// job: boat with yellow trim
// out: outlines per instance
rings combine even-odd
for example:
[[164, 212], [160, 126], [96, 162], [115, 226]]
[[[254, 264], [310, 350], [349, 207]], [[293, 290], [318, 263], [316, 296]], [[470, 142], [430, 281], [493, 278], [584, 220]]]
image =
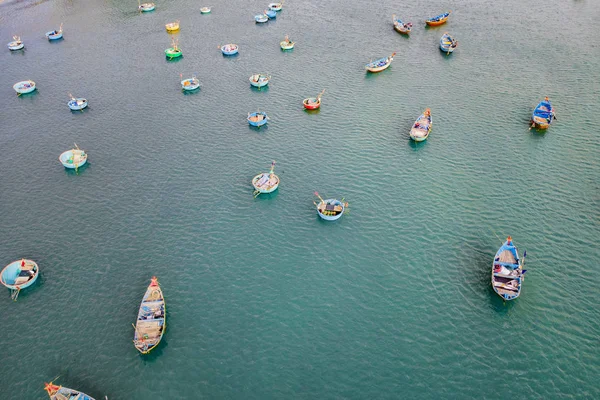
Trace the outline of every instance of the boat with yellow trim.
[[163, 337], [166, 326], [166, 313], [165, 302], [162, 290], [157, 279], [154, 275], [145, 293], [139, 309], [135, 329], [133, 342], [137, 350], [144, 354], [148, 353], [157, 346]]
[[168, 22], [165, 26], [167, 32], [175, 32], [179, 30], [180, 28], [179, 20], [177, 20], [177, 21], [169, 23]]
[[446, 23], [451, 12], [452, 11], [447, 12], [439, 15], [428, 19], [425, 21], [427, 25], [432, 26], [438, 26], [443, 24]]

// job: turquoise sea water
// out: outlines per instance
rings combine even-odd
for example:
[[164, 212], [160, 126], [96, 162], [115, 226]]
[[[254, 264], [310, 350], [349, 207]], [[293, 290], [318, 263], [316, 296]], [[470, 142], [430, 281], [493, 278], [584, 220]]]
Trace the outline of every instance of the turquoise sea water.
[[[59, 375], [58, 383], [103, 399], [307, 399], [600, 398], [600, 328], [598, 262], [600, 238], [599, 99], [600, 48], [596, 43], [600, 3], [595, 1], [491, 2], [460, 0], [448, 2], [286, 1], [276, 20], [257, 27], [252, 18], [269, 2], [232, 0], [204, 4], [188, 0], [158, 1], [156, 12], [139, 15], [135, 1], [9, 1], [0, 2], [0, 38], [7, 44], [16, 33], [27, 43], [25, 52], [0, 51], [0, 265], [25, 257], [40, 263], [41, 279], [12, 302], [6, 290], [0, 298], [2, 399], [44, 399], [43, 383]], [[152, 274], [159, 277], [167, 302], [167, 329], [161, 345], [148, 356], [141, 356], [131, 343], [139, 303]], [[527, 275], [520, 299], [506, 304], [490, 289], [492, 256], [509, 233], [521, 251], [527, 249]], [[315, 190], [327, 197], [346, 197], [352, 211], [334, 224], [320, 221], [311, 202]], [[546, 134], [527, 130], [532, 109], [547, 94], [559, 117]], [[276, 194], [252, 198], [251, 177], [268, 169], [273, 159], [282, 182]], [[57, 157], [75, 142], [89, 153], [89, 165], [77, 173], [63, 169]], [[411, 125], [427, 106], [432, 109], [433, 129], [428, 141], [414, 145], [407, 136]], [[163, 25], [179, 18], [182, 26], [177, 38], [184, 54], [182, 60], [168, 63], [163, 54], [171, 41]], [[381, 74], [365, 75], [364, 63], [397, 52], [393, 65]], [[272, 121], [260, 131], [247, 127], [246, 114], [257, 109], [267, 111]], [[196, 94], [182, 94], [178, 75], [197, 74], [203, 86]], [[449, 57], [438, 50], [439, 37], [446, 31], [456, 36], [460, 47]], [[392, 13], [415, 24], [410, 39], [392, 31]], [[273, 75], [267, 90], [251, 90], [247, 77], [260, 71]], [[17, 98], [11, 85], [26, 78], [37, 82], [38, 92]], [[325, 88], [321, 111], [307, 114], [300, 102]], [[91, 109], [72, 114], [66, 106], [69, 93], [89, 99]], [[451, 8], [451, 20], [440, 28], [425, 28], [423, 20]], [[240, 46], [239, 57], [224, 58], [216, 46], [232, 42]], [[64, 41], [49, 44], [43, 34], [64, 23]], [[286, 33], [298, 43], [293, 51], [283, 53], [278, 46]], [[210, 15], [199, 15], [203, 4], [214, 8]]]

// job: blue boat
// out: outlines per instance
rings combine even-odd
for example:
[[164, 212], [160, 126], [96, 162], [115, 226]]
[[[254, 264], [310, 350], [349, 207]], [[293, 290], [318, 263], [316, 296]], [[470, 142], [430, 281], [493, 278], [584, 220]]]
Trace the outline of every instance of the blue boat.
[[248, 122], [251, 126], [260, 127], [266, 124], [269, 118], [265, 112], [259, 112], [261, 111], [257, 112], [249, 113], [247, 118]]
[[336, 199], [327, 199], [325, 200], [321, 198], [318, 192], [313, 193], [318, 197], [320, 201], [319, 203], [313, 202], [317, 208], [318, 215], [323, 219], [329, 221], [334, 221], [340, 218], [346, 210], [348, 206], [348, 203], [343, 201], [343, 198], [341, 201]]
[[76, 170], [86, 164], [88, 157], [87, 153], [83, 150], [79, 149], [76, 143], [75, 147], [62, 153], [59, 157], [59, 161], [62, 163], [65, 168], [72, 169]]
[[254, 87], [260, 88], [266, 86], [269, 82], [271, 77], [270, 75], [262, 74], [253, 74], [249, 79], [251, 85]]
[[233, 55], [238, 54], [238, 45], [234, 44], [227, 44], [220, 47], [223, 54], [229, 56]]
[[74, 98], [71, 94], [71, 99], [68, 103], [68, 106], [71, 110], [75, 111], [82, 110], [88, 106], [88, 101], [84, 98]]
[[9, 264], [0, 272], [0, 281], [3, 285], [11, 290], [11, 298], [16, 301], [20, 290], [24, 289], [32, 285], [37, 280], [39, 273], [39, 267], [34, 261], [27, 259], [20, 259]]
[[522, 270], [526, 253], [524, 253], [523, 260], [520, 260], [517, 249], [514, 245], [510, 236], [507, 239], [497, 252], [494, 258], [492, 270], [492, 275], [491, 279], [493, 288], [496, 293], [505, 300], [512, 300], [516, 298], [520, 295], [522, 284], [526, 270]]
[[275, 161], [273, 161], [269, 172], [262, 173], [254, 176], [252, 180], [252, 184], [255, 189], [254, 194], [253, 192], [255, 198], [262, 193], [264, 194], [271, 193], [277, 189], [280, 182], [280, 180], [278, 176], [274, 174]]
[[76, 390], [52, 384], [54, 383], [52, 382], [48, 383], [45, 383], [45, 389], [51, 400], [95, 400], [92, 397]]
[[266, 23], [269, 19], [269, 17], [265, 14], [259, 14], [254, 16], [256, 23]]
[[554, 109], [551, 104], [548, 97], [544, 97], [546, 98], [538, 104], [533, 112], [531, 121], [532, 125], [531, 128], [535, 127], [539, 129], [547, 129], [551, 125], [552, 121], [556, 118]]
[[446, 32], [447, 33], [444, 33], [440, 40], [440, 49], [448, 54], [452, 53], [456, 48], [458, 44], [458, 42], [453, 38]]
[[277, 12], [272, 10], [265, 10], [265, 15], [267, 15], [269, 19], [275, 19], [277, 15]]
[[62, 30], [63, 24], [61, 24], [59, 30], [54, 30], [46, 33], [45, 35], [48, 39], [49, 40], [57, 40], [63, 38], [63, 32]]

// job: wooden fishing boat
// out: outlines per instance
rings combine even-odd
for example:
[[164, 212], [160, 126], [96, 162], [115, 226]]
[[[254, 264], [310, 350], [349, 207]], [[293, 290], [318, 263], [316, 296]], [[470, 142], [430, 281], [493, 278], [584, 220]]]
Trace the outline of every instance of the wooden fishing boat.
[[249, 77], [250, 84], [254, 87], [260, 88], [266, 86], [269, 82], [271, 77], [270, 75], [262, 74], [254, 74]]
[[61, 24], [59, 30], [54, 30], [46, 33], [45, 35], [50, 41], [53, 40], [57, 40], [63, 38], [63, 29], [62, 31], [63, 24]]
[[268, 117], [266, 113], [264, 112], [256, 111], [258, 112], [248, 113], [247, 121], [251, 126], [260, 127], [266, 124], [269, 118]]
[[88, 154], [83, 150], [82, 150], [75, 144], [73, 149], [65, 151], [59, 156], [59, 160], [65, 168], [72, 169], [76, 169], [76, 170], [86, 164], [88, 158]]
[[95, 400], [91, 396], [76, 390], [52, 384], [54, 383], [52, 382], [48, 383], [45, 383], [45, 389], [51, 400]]
[[277, 12], [273, 10], [266, 10], [265, 9], [264, 14], [268, 16], [269, 19], [275, 19], [277, 15]]
[[70, 93], [70, 98], [71, 98], [68, 102], [68, 106], [71, 110], [76, 111], [82, 110], [88, 106], [88, 101], [84, 98], [77, 98], [73, 97]]
[[211, 13], [211, 8], [209, 7], [202, 7], [200, 10], [201, 14], [207, 14]]
[[275, 11], [280, 11], [282, 10], [283, 2], [284, 1], [277, 3], [270, 3], [268, 6], [269, 9]]
[[325, 91], [324, 89], [323, 91], [318, 94], [316, 98], [307, 98], [303, 100], [303, 105], [305, 109], [310, 110], [314, 110], [320, 108], [321, 102], [321, 98]]
[[425, 21], [427, 25], [432, 26], [438, 26], [443, 24], [446, 23], [451, 12], [451, 11], [444, 13], [434, 17], [430, 18]]
[[346, 210], [348, 206], [348, 202], [344, 202], [344, 199], [340, 200], [334, 199], [322, 199], [318, 192], [313, 193], [318, 197], [320, 201], [318, 204], [313, 201], [317, 209], [318, 215], [323, 219], [329, 221], [334, 221], [340, 218]]
[[532, 127], [540, 129], [548, 129], [555, 117], [555, 111], [548, 97], [545, 97], [536, 107], [533, 112], [531, 121]]
[[177, 21], [169, 23], [168, 22], [165, 26], [167, 32], [175, 32], [179, 30], [180, 28], [179, 20], [177, 20]]
[[157, 279], [154, 275], [146, 291], [139, 309], [135, 327], [134, 339], [133, 341], [135, 346], [142, 354], [146, 354], [156, 347], [163, 337], [166, 326], [166, 312], [164, 296]]
[[410, 22], [405, 23], [399, 18], [394, 14], [393, 17], [393, 23], [394, 29], [398, 32], [402, 34], [406, 34], [406, 35], [410, 34], [412, 27], [412, 23]]
[[138, 0], [138, 10], [141, 12], [147, 12], [155, 10], [155, 3], [140, 3], [140, 0]]
[[11, 290], [11, 299], [16, 300], [20, 291], [32, 285], [37, 280], [39, 273], [39, 267], [34, 261], [27, 259], [23, 259], [14, 261], [4, 267], [0, 274], [0, 282], [6, 287]]
[[180, 48], [178, 46], [178, 42], [174, 40], [172, 42], [172, 47], [169, 48], [165, 50], [166, 57], [170, 60], [174, 59], [172, 58], [177, 58], [182, 56], [182, 52]]
[[9, 50], [13, 51], [20, 50], [24, 48], [24, 44], [20, 37], [15, 35], [14, 37], [13, 35], [13, 41], [8, 43], [7, 45], [9, 49]]
[[280, 180], [278, 176], [274, 174], [275, 161], [273, 161], [269, 172], [262, 173], [255, 176], [252, 180], [252, 184], [255, 189], [254, 193], [254, 197], [256, 197], [263, 192], [264, 194], [273, 192], [277, 189], [280, 182]]
[[432, 124], [432, 120], [429, 107], [424, 112], [415, 122], [410, 132], [410, 136], [413, 140], [418, 142], [423, 141], [427, 139], [431, 130]]
[[382, 71], [386, 69], [390, 66], [394, 56], [397, 52], [393, 52], [389, 57], [379, 59], [375, 61], [371, 61], [371, 62], [365, 65], [366, 70], [373, 73]]
[[440, 40], [440, 49], [448, 54], [452, 53], [456, 48], [458, 44], [458, 42], [453, 38], [446, 32], [447, 33], [444, 33]]
[[192, 91], [200, 88], [200, 83], [198, 79], [197, 79], [195, 75], [191, 78], [190, 78], [183, 80], [182, 75], [183, 74], [180, 74], [181, 82], [182, 89], [185, 91]]
[[282, 50], [290, 50], [294, 48], [295, 42], [289, 40], [289, 37], [290, 36], [286, 35], [283, 42], [282, 40], [280, 43], [280, 46]]
[[255, 15], [254, 20], [255, 18], [256, 23], [266, 23], [269, 19], [269, 17], [264, 13], [262, 14]]
[[507, 240], [500, 248], [495, 255], [492, 267], [492, 273], [491, 280], [494, 291], [505, 300], [512, 300], [516, 298], [520, 295], [522, 285], [526, 271], [523, 268], [526, 251], [520, 261], [517, 249], [514, 245], [510, 236], [508, 236]]
[[13, 89], [17, 92], [18, 95], [24, 94], [32, 92], [36, 89], [36, 85], [34, 81], [30, 80], [25, 80], [27, 81], [20, 81], [13, 85]]
[[220, 46], [221, 52], [222, 50], [223, 55], [231, 56], [232, 55], [238, 54], [238, 45], [234, 44], [225, 44], [227, 45]]

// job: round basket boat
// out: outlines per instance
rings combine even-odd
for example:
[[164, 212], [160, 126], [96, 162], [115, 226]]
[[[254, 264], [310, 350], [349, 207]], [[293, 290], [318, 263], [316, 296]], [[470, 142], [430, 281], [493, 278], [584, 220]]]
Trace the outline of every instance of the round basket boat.
[[327, 199], [320, 202], [317, 206], [317, 211], [319, 216], [323, 219], [329, 221], [333, 221], [339, 219], [343, 214], [346, 208], [347, 202], [346, 204], [336, 199]]
[[307, 98], [303, 100], [303, 105], [305, 109], [310, 110], [315, 110], [319, 108], [321, 104], [321, 102], [319, 98]]
[[166, 57], [167, 57], [170, 59], [177, 58], [181, 56], [182, 56], [182, 51], [177, 47], [173, 47], [165, 50]]
[[262, 173], [255, 176], [252, 180], [252, 184], [255, 189], [254, 196], [258, 196], [259, 194], [270, 193], [276, 190], [280, 182], [280, 180], [278, 176], [274, 174], [275, 161], [273, 161], [269, 172]]
[[19, 95], [33, 92], [36, 88], [36, 86], [35, 82], [31, 80], [26, 80], [28, 81], [20, 81], [13, 85], [13, 88]]
[[230, 56], [233, 55], [238, 54], [238, 45], [234, 44], [227, 44], [220, 47], [223, 54], [224, 55]]
[[200, 10], [201, 14], [207, 14], [211, 13], [211, 8], [209, 7], [202, 7]]
[[255, 18], [256, 23], [266, 23], [269, 19], [269, 17], [265, 14], [257, 14], [259, 15], [255, 15], [254, 20]]
[[290, 39], [286, 36], [285, 40], [280, 42], [280, 46], [282, 50], [290, 50], [294, 48], [295, 44], [295, 42], [288, 40]]
[[282, 9], [283, 4], [282, 2], [280, 3], [270, 3], [268, 6], [270, 10], [277, 11], [281, 11]]
[[0, 282], [9, 289], [17, 291], [31, 286], [37, 279], [39, 274], [39, 267], [34, 261], [27, 259], [20, 259], [9, 264], [0, 272]]
[[13, 51], [20, 50], [24, 48], [24, 44], [19, 36], [13, 36], [13, 41], [8, 43], [7, 45], [9, 49], [9, 50]]
[[141, 12], [147, 12], [155, 10], [155, 3], [143, 3], [138, 6], [138, 10]]
[[61, 28], [58, 30], [51, 31], [46, 33], [45, 35], [48, 39], [49, 40], [57, 40], [63, 38], [63, 36], [62, 25]]
[[269, 75], [263, 74], [255, 74], [249, 77], [250, 84], [254, 87], [260, 88], [266, 86], [269, 82], [271, 77]]
[[277, 13], [273, 10], [266, 10], [265, 13], [269, 19], [275, 19], [277, 15]]
[[181, 85], [183, 90], [186, 91], [191, 91], [196, 90], [200, 88], [200, 84], [199, 80], [195, 77], [191, 77], [193, 78], [186, 79], [181, 81]]
[[264, 112], [252, 112], [254, 113], [249, 113], [247, 118], [248, 122], [251, 126], [260, 127], [266, 124], [268, 120], [268, 115]]
[[82, 110], [88, 106], [88, 101], [84, 98], [73, 98], [73, 96], [69, 102], [68, 101], [68, 106], [71, 110], [76, 111]]
[[70, 150], [65, 151], [59, 156], [59, 160], [65, 168], [72, 169], [77, 169], [81, 167], [86, 164], [88, 156], [86, 152], [77, 147]]
[[175, 32], [179, 30], [180, 28], [180, 26], [179, 21], [174, 21], [176, 22], [167, 23], [165, 26], [167, 32]]

